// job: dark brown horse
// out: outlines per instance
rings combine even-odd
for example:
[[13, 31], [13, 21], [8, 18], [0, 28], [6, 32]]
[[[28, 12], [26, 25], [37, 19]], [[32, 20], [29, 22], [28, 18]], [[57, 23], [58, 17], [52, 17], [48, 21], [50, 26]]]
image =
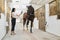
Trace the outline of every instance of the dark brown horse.
[[31, 21], [31, 24], [30, 31], [32, 34], [32, 29], [34, 18], [34, 8], [32, 6], [28, 6], [28, 8], [27, 13], [24, 13], [23, 16], [23, 29], [26, 22], [27, 20], [26, 28], [27, 26], [27, 31], [28, 29], [29, 21]]
[[[26, 26], [28, 31], [28, 25], [29, 25], [29, 21], [31, 21], [31, 27], [30, 27], [30, 32], [32, 33], [32, 26], [33, 26], [34, 16], [30, 16], [26, 13], [23, 14], [23, 30], [24, 30], [25, 24], [26, 23]], [[27, 23], [26, 23], [27, 22]]]

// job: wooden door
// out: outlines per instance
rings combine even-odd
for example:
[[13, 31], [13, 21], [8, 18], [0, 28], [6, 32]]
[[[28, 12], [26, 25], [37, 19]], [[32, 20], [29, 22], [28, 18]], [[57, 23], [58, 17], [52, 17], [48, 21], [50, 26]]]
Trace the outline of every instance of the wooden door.
[[38, 13], [39, 23], [39, 29], [45, 31], [45, 6], [43, 6], [39, 9]]
[[60, 0], [57, 0], [57, 18], [60, 19]]

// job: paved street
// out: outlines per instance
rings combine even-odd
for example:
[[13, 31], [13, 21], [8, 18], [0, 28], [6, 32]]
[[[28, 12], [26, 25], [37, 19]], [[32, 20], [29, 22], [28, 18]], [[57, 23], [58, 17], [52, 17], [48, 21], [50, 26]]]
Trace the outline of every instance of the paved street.
[[22, 23], [17, 23], [16, 26], [15, 30], [16, 28], [15, 32], [16, 30], [16, 35], [10, 35], [10, 33], [9, 33], [2, 39], [5, 40], [60, 40], [60, 37], [58, 37], [49, 33], [45, 32], [42, 31], [33, 27], [33, 33], [30, 33], [28, 29], [28, 31], [25, 30], [24, 32], [22, 29]]

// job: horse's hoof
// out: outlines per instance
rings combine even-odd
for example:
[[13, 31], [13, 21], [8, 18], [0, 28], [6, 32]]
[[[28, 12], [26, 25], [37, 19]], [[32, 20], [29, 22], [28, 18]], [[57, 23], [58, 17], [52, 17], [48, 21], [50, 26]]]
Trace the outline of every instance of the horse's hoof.
[[32, 33], [32, 31], [29, 32]]
[[27, 30], [28, 30], [28, 29], [27, 28]]
[[22, 30], [25, 31], [25, 29]]
[[28, 31], [28, 29], [25, 30]]
[[32, 29], [30, 29], [30, 33], [32, 33]]
[[31, 31], [30, 33], [32, 33]]

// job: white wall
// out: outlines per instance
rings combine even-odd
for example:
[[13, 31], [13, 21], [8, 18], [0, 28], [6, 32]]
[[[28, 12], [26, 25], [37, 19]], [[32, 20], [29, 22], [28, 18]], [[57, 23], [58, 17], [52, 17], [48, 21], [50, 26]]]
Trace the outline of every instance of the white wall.
[[55, 35], [60, 36], [60, 20], [57, 19], [57, 15], [51, 16], [49, 16], [49, 4], [46, 4], [45, 6], [46, 10], [45, 8], [46, 14], [46, 19], [47, 23], [46, 27], [46, 31]]
[[0, 24], [0, 40], [5, 36], [6, 32], [6, 24], [5, 17], [2, 13], [1, 15]]
[[53, 34], [60, 36], [60, 20], [57, 20], [57, 15], [53, 16], [49, 16], [48, 26], [46, 30], [47, 31]]

